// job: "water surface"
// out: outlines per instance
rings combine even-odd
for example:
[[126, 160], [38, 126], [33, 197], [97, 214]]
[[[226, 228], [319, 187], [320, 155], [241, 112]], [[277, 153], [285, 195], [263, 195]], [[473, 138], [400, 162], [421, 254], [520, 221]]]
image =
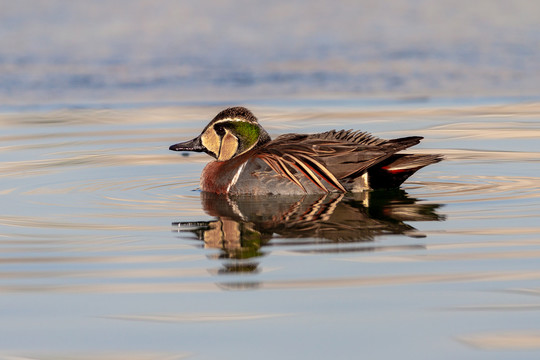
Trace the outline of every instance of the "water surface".
[[462, 101], [375, 101], [350, 99], [334, 100], [312, 99], [247, 103], [273, 137], [284, 132], [313, 132], [339, 128], [363, 129], [381, 137], [425, 136], [417, 152], [443, 154], [446, 160], [417, 172], [398, 192], [258, 199], [227, 199], [204, 196], [197, 190], [200, 171], [210, 158], [203, 154], [184, 156], [167, 150], [170, 144], [194, 137], [223, 106], [186, 104], [104, 108], [94, 107], [0, 113], [0, 200], [0, 268], [0, 358], [207, 359], [370, 357], [375, 358], [537, 358], [540, 350], [539, 302], [540, 214], [540, 103], [522, 100]]

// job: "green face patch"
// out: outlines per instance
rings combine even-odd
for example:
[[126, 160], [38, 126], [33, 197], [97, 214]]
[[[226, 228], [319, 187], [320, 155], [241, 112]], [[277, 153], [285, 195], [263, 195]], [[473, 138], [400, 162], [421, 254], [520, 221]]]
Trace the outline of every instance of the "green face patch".
[[246, 151], [253, 147], [257, 142], [260, 134], [260, 130], [258, 126], [254, 124], [248, 122], [240, 121], [227, 123], [227, 125], [237, 137], [239, 142], [239, 148], [238, 154]]

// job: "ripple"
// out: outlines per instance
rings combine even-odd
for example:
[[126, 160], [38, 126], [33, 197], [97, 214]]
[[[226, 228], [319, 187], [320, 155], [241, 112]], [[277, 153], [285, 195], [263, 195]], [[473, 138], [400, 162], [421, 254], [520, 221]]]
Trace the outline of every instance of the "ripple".
[[245, 321], [278, 318], [280, 317], [291, 316], [291, 314], [259, 313], [191, 313], [187, 314], [157, 314], [135, 315], [116, 315], [106, 316], [106, 318], [121, 320], [166, 323], [195, 323], [218, 322]]
[[[2, 177], [34, 176], [46, 173], [50, 173], [62, 171], [62, 168], [68, 167], [91, 166], [107, 167], [128, 166], [159, 165], [177, 164], [188, 161], [184, 158], [180, 156], [180, 160], [163, 155], [156, 155], [136, 154], [132, 155], [120, 154], [107, 154], [93, 153], [91, 154], [65, 156], [40, 160], [30, 159], [32, 160], [22, 160], [10, 162], [3, 162], [0, 167]], [[191, 159], [190, 163], [194, 162]]]
[[472, 347], [487, 350], [531, 350], [540, 349], [540, 332], [534, 331], [510, 331], [508, 332], [498, 332], [484, 333], [460, 336], [458, 340]]
[[93, 222], [62, 221], [52, 218], [46, 218], [40, 215], [38, 216], [3, 216], [0, 220], [0, 225], [18, 227], [45, 229], [60, 229], [83, 230], [116, 230], [123, 231], [127, 230], [138, 231], [155, 231], [163, 228], [162, 227], [145, 225], [119, 224], [91, 223]]
[[[414, 104], [383, 109], [327, 108], [320, 104], [310, 110], [271, 107], [259, 112], [271, 134], [323, 131], [332, 127], [359, 128], [383, 137], [415, 135], [425, 136], [418, 153], [443, 153], [447, 160], [421, 171], [405, 184], [400, 197], [393, 192], [336, 195], [311, 199], [248, 201], [203, 199], [197, 190], [201, 168], [210, 158], [203, 154], [186, 157], [168, 152], [167, 146], [198, 133], [215, 107], [126, 110], [112, 111], [68, 111], [0, 117], [0, 154], [6, 158], [0, 164], [2, 212], [0, 218], [0, 291], [6, 298], [6, 333], [22, 341], [29, 328], [46, 348], [54, 348], [56, 340], [69, 339], [73, 328], [92, 329], [110, 342], [106, 327], [140, 332], [142, 340], [150, 327], [176, 343], [179, 334], [192, 334], [188, 342], [206, 330], [274, 324], [268, 333], [283, 325], [332, 317], [341, 337], [369, 330], [371, 320], [393, 329], [392, 321], [412, 315], [428, 328], [432, 323], [445, 324], [450, 316], [462, 331], [453, 333], [442, 326], [436, 331], [472, 347], [482, 349], [536, 349], [539, 335], [527, 321], [538, 311], [540, 242], [538, 225], [540, 188], [539, 155], [535, 140], [540, 137], [538, 119], [540, 105], [495, 107], [414, 108]], [[22, 351], [10, 357], [93, 359], [97, 358], [178, 359], [184, 354], [121, 352], [115, 353], [43, 353], [33, 356]], [[530, 331], [466, 333], [472, 318], [485, 330], [501, 319], [496, 330], [513, 330], [507, 324], [523, 324]], [[53, 326], [48, 337], [36, 327], [36, 319]], [[327, 300], [340, 299], [347, 295], [342, 307], [329, 308]], [[316, 300], [306, 309], [305, 294]], [[35, 297], [44, 294], [37, 308]], [[528, 301], [512, 298], [529, 295]]]
[[[490, 260], [526, 259], [540, 259], [540, 250], [528, 250], [516, 251], [494, 252], [472, 253], [455, 253], [457, 252], [438, 254], [430, 253], [418, 255], [420, 254], [411, 255], [407, 254], [388, 256], [374, 256], [363, 258], [354, 258], [342, 259], [345, 261], [353, 261], [379, 263], [411, 262], [428, 261], [434, 261], [438, 262], [443, 261], [467, 261]], [[432, 250], [428, 246], [425, 250]]]
[[343, 288], [360, 287], [383, 286], [390, 286], [408, 284], [431, 283], [457, 282], [461, 283], [476, 282], [493, 282], [515, 280], [536, 280], [540, 279], [540, 272], [531, 271], [529, 272], [517, 272], [513, 271], [501, 272], [494, 271], [490, 272], [477, 272], [434, 274], [416, 274], [384, 276], [374, 276], [319, 279], [300, 279], [296, 280], [249, 282], [248, 281], [219, 283], [219, 285], [225, 289], [232, 290], [239, 290], [252, 288], [272, 290], [323, 288]]
[[[415, 184], [424, 186], [415, 189], [418, 197], [445, 197], [445, 203], [457, 203], [487, 201], [493, 201], [530, 198], [536, 198], [540, 197], [540, 177], [514, 176], [494, 176], [472, 175], [440, 175], [437, 181], [424, 182], [420, 183], [411, 182], [410, 186]], [[423, 188], [429, 189], [429, 193], [422, 193]]]
[[83, 352], [71, 352], [49, 351], [31, 352], [33, 351], [9, 352], [0, 352], [0, 358], [3, 360], [54, 360], [62, 359], [79, 360], [93, 360], [97, 359], [102, 360], [123, 360], [127, 359], [134, 360], [177, 360], [189, 358], [193, 354], [138, 351], [136, 352], [132, 351], [102, 352], [94, 350], [86, 350]]
[[[471, 149], [432, 149], [431, 152], [443, 153], [447, 160], [456, 161], [463, 161], [478, 160], [494, 162], [505, 162], [509, 161], [514, 162], [540, 162], [540, 156], [538, 152], [524, 151], [505, 151], [493, 150]], [[419, 150], [418, 153], [424, 153], [427, 151]]]
[[432, 274], [404, 274], [385, 276], [367, 276], [328, 278], [300, 278], [296, 279], [260, 281], [244, 279], [239, 281], [199, 282], [174, 281], [144, 282], [140, 281], [120, 282], [108, 284], [104, 283], [76, 283], [72, 284], [65, 282], [57, 284], [36, 283], [0, 284], [0, 290], [4, 293], [18, 292], [61, 293], [103, 293], [107, 294], [154, 293], [170, 293], [213, 292], [223, 290], [286, 290], [352, 288], [360, 288], [378, 286], [390, 286], [415, 284], [468, 283], [474, 283], [483, 282], [487, 283], [530, 280], [537, 281], [540, 277], [540, 271], [491, 271], [485, 272], [477, 271], [471, 272]]

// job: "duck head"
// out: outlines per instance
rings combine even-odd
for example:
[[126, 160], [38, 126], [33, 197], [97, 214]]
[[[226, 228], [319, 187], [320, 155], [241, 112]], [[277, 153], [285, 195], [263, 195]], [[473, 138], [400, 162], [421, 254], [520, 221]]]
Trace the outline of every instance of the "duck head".
[[224, 161], [229, 160], [265, 143], [271, 140], [269, 135], [259, 124], [256, 117], [247, 109], [243, 107], [232, 107], [224, 110], [217, 114], [211, 122], [207, 125], [199, 136], [191, 140], [169, 146], [169, 149], [175, 151], [186, 151], [205, 152], [220, 161]]

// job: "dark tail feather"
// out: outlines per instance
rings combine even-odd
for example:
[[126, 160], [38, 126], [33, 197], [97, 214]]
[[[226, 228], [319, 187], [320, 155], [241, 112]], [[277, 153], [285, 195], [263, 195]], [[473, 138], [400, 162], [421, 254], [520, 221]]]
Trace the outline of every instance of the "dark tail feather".
[[443, 159], [441, 155], [404, 154], [394, 154], [382, 162], [368, 169], [369, 186], [373, 189], [382, 189], [397, 188], [408, 178], [421, 168], [431, 164], [439, 162]]
[[419, 144], [423, 137], [417, 136], [412, 136], [408, 137], [400, 138], [388, 140], [386, 144], [391, 146], [396, 152], [413, 146]]

